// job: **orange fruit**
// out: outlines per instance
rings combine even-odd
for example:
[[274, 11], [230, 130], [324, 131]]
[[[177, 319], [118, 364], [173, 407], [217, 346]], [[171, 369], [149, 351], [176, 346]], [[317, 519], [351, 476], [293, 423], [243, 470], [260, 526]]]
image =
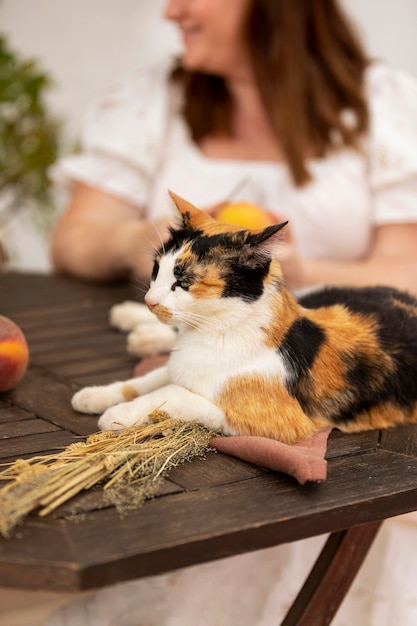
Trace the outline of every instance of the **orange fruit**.
[[271, 216], [268, 213], [258, 206], [254, 204], [245, 202], [237, 202], [225, 205], [217, 212], [216, 217], [217, 220], [225, 223], [237, 225], [249, 229], [260, 229], [265, 228], [273, 223]]
[[27, 367], [29, 358], [28, 347], [24, 335], [18, 326], [8, 318], [0, 315], [0, 392], [11, 390], [23, 377]]

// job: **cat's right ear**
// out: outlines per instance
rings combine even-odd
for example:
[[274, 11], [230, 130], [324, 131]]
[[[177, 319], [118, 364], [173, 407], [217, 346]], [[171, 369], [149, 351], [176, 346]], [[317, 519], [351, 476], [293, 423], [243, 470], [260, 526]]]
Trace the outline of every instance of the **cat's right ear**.
[[204, 212], [197, 208], [189, 202], [176, 194], [169, 189], [168, 192], [179, 212], [182, 221], [182, 225], [186, 228], [199, 229], [213, 219]]

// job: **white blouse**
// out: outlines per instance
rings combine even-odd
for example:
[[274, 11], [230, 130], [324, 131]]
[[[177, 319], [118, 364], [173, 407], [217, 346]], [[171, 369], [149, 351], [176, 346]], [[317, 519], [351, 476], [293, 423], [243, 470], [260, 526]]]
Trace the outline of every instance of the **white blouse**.
[[344, 260], [360, 259], [368, 252], [374, 225], [417, 222], [417, 82], [409, 76], [382, 64], [371, 65], [366, 74], [366, 84], [371, 116], [370, 132], [360, 152], [346, 148], [325, 158], [310, 160], [308, 164], [313, 177], [312, 181], [300, 188], [294, 187], [287, 166], [278, 162], [216, 159], [206, 157], [192, 141], [179, 110], [181, 102], [179, 87], [169, 86], [167, 78], [170, 69], [167, 64], [134, 73], [123, 79], [93, 106], [86, 117], [82, 139], [83, 153], [62, 159], [56, 171], [66, 182], [79, 181], [126, 200], [135, 205], [151, 219], [171, 214], [172, 206], [166, 190], [172, 190], [201, 208], [209, 207], [226, 200], [254, 202], [290, 221], [293, 236], [300, 254], [306, 258], [324, 258]]

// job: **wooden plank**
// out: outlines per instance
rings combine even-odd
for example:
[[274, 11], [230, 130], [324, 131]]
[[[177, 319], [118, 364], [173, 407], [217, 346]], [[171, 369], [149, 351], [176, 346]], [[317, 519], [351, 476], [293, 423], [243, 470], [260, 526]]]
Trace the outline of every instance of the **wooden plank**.
[[124, 368], [123, 367], [115, 371], [100, 373], [95, 372], [91, 374], [86, 375], [74, 376], [74, 382], [81, 387], [85, 386], [96, 385], [100, 385], [109, 384], [116, 381], [121, 381], [129, 379], [133, 376], [133, 367], [128, 367]]
[[97, 347], [89, 345], [85, 346], [85, 342], [82, 346], [69, 347], [63, 351], [58, 352], [54, 351], [37, 353], [34, 359], [36, 364], [51, 367], [62, 364], [90, 362], [91, 361], [97, 359], [98, 355], [130, 358], [134, 357], [128, 357], [126, 350], [126, 346], [117, 344], [109, 346], [109, 345], [102, 346], [103, 351], [99, 353]]
[[0, 423], [4, 423], [11, 422], [33, 419], [35, 416], [33, 412], [30, 412], [20, 408], [5, 403], [0, 406]]
[[64, 326], [74, 322], [88, 320], [93, 321], [108, 322], [109, 313], [102, 303], [96, 301], [81, 307], [79, 303], [57, 307], [45, 307], [27, 310], [19, 310], [14, 312], [14, 321], [20, 325], [27, 333], [45, 326], [45, 319], [48, 318], [48, 325], [57, 326]]
[[[76, 563], [77, 556], [66, 536], [63, 532], [64, 521], [49, 519], [47, 526], [34, 517], [31, 521], [33, 534], [27, 535], [24, 527], [19, 529], [17, 541], [0, 539], [1, 550], [0, 554], [0, 579], [2, 586], [17, 587], [23, 589], [70, 590], [77, 575], [78, 567]], [[1, 555], [4, 547], [8, 553], [11, 547], [11, 559], [7, 564]], [[45, 558], [43, 559], [40, 552], [44, 552]]]
[[[67, 518], [71, 516], [82, 515], [107, 508], [113, 508], [105, 499], [103, 490], [100, 486], [81, 493], [57, 509], [53, 514], [53, 518]], [[182, 492], [183, 489], [169, 480], [164, 480], [158, 492], [154, 497], [159, 497]]]
[[377, 449], [379, 445], [380, 431], [377, 430], [351, 434], [347, 435], [335, 429], [332, 432], [329, 438], [327, 447], [326, 458], [329, 459], [341, 456], [360, 453]]
[[124, 339], [117, 333], [108, 332], [108, 333], [85, 335], [76, 335], [68, 337], [55, 338], [54, 341], [36, 343], [30, 342], [29, 346], [31, 358], [36, 362], [39, 355], [44, 355], [62, 353], [65, 360], [66, 349], [71, 349], [82, 346], [86, 346], [90, 347], [99, 353], [111, 352], [114, 346], [118, 349], [125, 348]]
[[417, 424], [413, 425], [405, 425], [399, 426], [393, 429], [389, 429], [382, 431], [381, 440], [381, 448], [389, 450], [412, 457], [417, 457]]
[[26, 436], [22, 436], [0, 441], [0, 458], [8, 461], [12, 458], [20, 458], [24, 455], [35, 455], [40, 452], [44, 453], [62, 449], [74, 442], [80, 439], [76, 436], [63, 430], [56, 430], [58, 431], [36, 434], [31, 434]]
[[11, 423], [0, 423], [0, 440], [4, 440], [35, 434], [52, 432], [60, 430], [58, 427], [44, 420], [37, 418], [31, 418], [33, 419], [21, 420], [15, 420]]
[[77, 435], [88, 435], [97, 430], [97, 418], [77, 413], [71, 408], [71, 397], [78, 388], [73, 384], [58, 380], [45, 370], [32, 366], [27, 372], [21, 382], [11, 391], [6, 394], [9, 400], [15, 405], [31, 412], [51, 423], [68, 430]]
[[186, 463], [172, 470], [169, 475], [169, 479], [187, 490], [207, 488], [213, 486], [236, 482], [257, 476], [261, 476], [265, 474], [266, 470], [233, 457], [227, 456], [220, 453], [211, 453], [206, 455], [204, 459], [193, 459], [191, 463]]
[[99, 300], [116, 303], [128, 298], [133, 299], [140, 296], [142, 290], [122, 282], [107, 283], [102, 285], [79, 281], [65, 276], [34, 274], [21, 274], [16, 272], [2, 273], [0, 285], [0, 295], [2, 314], [11, 316], [14, 311], [27, 310], [39, 307], [72, 305], [76, 300], [82, 305], [93, 300]]
[[47, 324], [43, 327], [38, 328], [27, 334], [28, 343], [33, 346], [53, 342], [58, 345], [71, 341], [75, 338], [79, 338], [83, 339], [93, 333], [104, 333], [110, 328], [106, 322], [97, 323], [93, 321], [86, 322], [63, 327], [57, 326], [50, 326]]
[[96, 355], [95, 358], [84, 361], [79, 361], [72, 363], [65, 363], [54, 366], [54, 373], [60, 377], [76, 379], [86, 374], [89, 375], [99, 374], [104, 372], [114, 372], [120, 369], [129, 369], [132, 371], [139, 359], [132, 357], [126, 354], [127, 355], [121, 357], [115, 356]]

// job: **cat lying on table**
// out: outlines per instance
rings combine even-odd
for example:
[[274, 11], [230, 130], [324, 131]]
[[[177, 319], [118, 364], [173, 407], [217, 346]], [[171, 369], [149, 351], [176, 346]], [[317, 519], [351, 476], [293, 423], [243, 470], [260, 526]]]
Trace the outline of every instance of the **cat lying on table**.
[[[257, 435], [288, 443], [303, 441], [324, 428], [335, 427], [347, 433], [417, 421], [417, 300], [408, 294], [386, 287], [352, 288], [325, 288], [311, 292], [297, 301], [285, 288], [281, 268], [275, 253], [280, 244], [280, 231], [286, 223], [270, 226], [260, 231], [250, 231], [218, 222], [179, 197], [171, 194], [181, 216], [181, 223], [156, 256], [151, 282], [145, 301], [150, 310], [169, 330], [161, 344], [164, 349], [174, 346], [167, 364], [139, 378], [80, 390], [73, 397], [73, 408], [84, 413], [103, 413], [99, 421], [100, 429], [118, 429], [147, 421], [149, 412], [160, 406], [173, 418], [197, 421], [224, 434]], [[171, 327], [178, 327], [177, 337]]]

